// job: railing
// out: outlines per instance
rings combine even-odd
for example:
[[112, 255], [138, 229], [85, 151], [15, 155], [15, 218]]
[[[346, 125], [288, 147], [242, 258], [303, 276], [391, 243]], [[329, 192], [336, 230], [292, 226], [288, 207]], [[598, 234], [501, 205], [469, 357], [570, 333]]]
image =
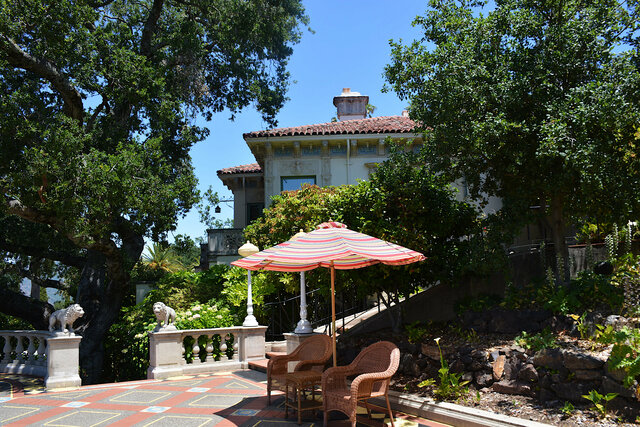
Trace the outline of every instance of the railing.
[[181, 375], [211, 373], [225, 370], [244, 369], [248, 367], [248, 362], [253, 359], [263, 359], [265, 354], [265, 325], [256, 327], [239, 327], [187, 330], [162, 331], [150, 333], [150, 365], [146, 375], [150, 379], [161, 379]]
[[[278, 300], [264, 304], [263, 309], [269, 315], [269, 328], [266, 334], [268, 341], [278, 341], [283, 339], [283, 334], [291, 332], [295, 329], [297, 323], [300, 318], [300, 294], [282, 300], [278, 293]], [[357, 318], [359, 314], [375, 306], [380, 307], [379, 297], [377, 302], [365, 298], [361, 298], [352, 293], [339, 292], [336, 296], [336, 318], [341, 320], [343, 330], [345, 325]], [[307, 293], [307, 317], [314, 328], [331, 325], [331, 314], [330, 301], [316, 289]]]
[[79, 344], [81, 340], [81, 336], [56, 334], [45, 331], [14, 331], [2, 330], [0, 334], [2, 341], [2, 358], [0, 362], [0, 373], [14, 373], [44, 377], [45, 387], [49, 389], [77, 387], [82, 383], [79, 374]]

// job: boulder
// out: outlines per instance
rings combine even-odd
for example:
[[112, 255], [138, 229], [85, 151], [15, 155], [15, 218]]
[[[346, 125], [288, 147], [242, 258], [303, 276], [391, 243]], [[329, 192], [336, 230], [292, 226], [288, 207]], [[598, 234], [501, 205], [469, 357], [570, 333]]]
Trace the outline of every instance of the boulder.
[[413, 355], [409, 353], [406, 353], [402, 355], [400, 366], [400, 369], [404, 374], [409, 375], [416, 377], [419, 377], [420, 373], [420, 369], [417, 364]]
[[576, 370], [572, 372], [574, 372], [576, 381], [577, 380], [588, 381], [596, 381], [601, 379], [602, 375], [602, 374], [601, 370]]
[[490, 374], [485, 373], [481, 372], [476, 372], [474, 377], [475, 381], [479, 388], [480, 387], [485, 387], [490, 386], [493, 381], [493, 376]]
[[634, 392], [632, 388], [625, 388], [624, 386], [608, 377], [607, 375], [602, 378], [602, 389], [605, 394], [610, 393], [616, 393], [620, 396], [628, 398], [634, 398]]
[[504, 380], [502, 381], [493, 383], [492, 387], [493, 391], [500, 393], [508, 394], [512, 394], [532, 396], [534, 394], [534, 390], [530, 384], [520, 381], [514, 381]]
[[492, 367], [493, 373], [493, 378], [496, 382], [497, 381], [501, 380], [504, 372], [504, 368], [506, 361], [506, 356], [504, 355], [500, 355], [494, 362]]
[[556, 370], [560, 370], [563, 366], [563, 354], [559, 349], [555, 348], [546, 348], [539, 351], [534, 355], [533, 360], [533, 364], [536, 366], [541, 366]]
[[551, 388], [561, 400], [568, 400], [574, 402], [585, 402], [582, 396], [588, 394], [589, 390], [594, 389], [594, 386], [591, 384], [579, 383], [552, 383]]
[[530, 364], [526, 364], [519, 370], [518, 375], [518, 379], [529, 383], [536, 382], [538, 381], [539, 377], [538, 373], [534, 365]]
[[421, 346], [421, 353], [425, 356], [435, 361], [439, 361], [440, 359], [440, 353], [439, 349], [436, 345], [424, 344], [424, 342]]
[[565, 351], [563, 355], [564, 361], [564, 366], [568, 369], [574, 371], [578, 370], [599, 369], [604, 365], [605, 361], [603, 358], [601, 358], [587, 354], [570, 351]]

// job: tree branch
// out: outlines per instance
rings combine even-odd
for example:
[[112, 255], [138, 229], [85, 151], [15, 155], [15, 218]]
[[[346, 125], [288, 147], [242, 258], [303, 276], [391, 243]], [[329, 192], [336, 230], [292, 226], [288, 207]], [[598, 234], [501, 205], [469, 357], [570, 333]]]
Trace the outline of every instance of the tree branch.
[[50, 315], [55, 310], [51, 304], [26, 296], [19, 292], [13, 291], [4, 286], [0, 286], [0, 312], [21, 318], [31, 323], [35, 329], [44, 330], [48, 329], [48, 319]]
[[50, 82], [62, 97], [64, 104], [64, 110], [67, 115], [82, 123], [84, 111], [82, 99], [80, 94], [66, 77], [60, 73], [58, 69], [47, 60], [35, 58], [20, 48], [15, 41], [4, 35], [0, 40], [0, 47], [7, 55], [7, 59], [10, 64], [14, 66], [34, 73]]
[[53, 288], [61, 290], [69, 290], [71, 287], [64, 282], [57, 280], [49, 279], [45, 279], [35, 276], [30, 270], [22, 269], [19, 271], [22, 276], [27, 278], [41, 287], [49, 288]]
[[154, 0], [152, 7], [142, 32], [142, 36], [140, 44], [140, 53], [148, 58], [150, 57], [153, 51], [151, 42], [157, 27], [157, 22], [159, 19], [162, 11], [164, 0]]
[[52, 251], [42, 248], [34, 246], [18, 245], [1, 240], [0, 241], [0, 249], [8, 252], [24, 254], [24, 255], [41, 257], [47, 259], [60, 262], [65, 265], [78, 268], [83, 268], [86, 259], [83, 257], [72, 255], [62, 251]]

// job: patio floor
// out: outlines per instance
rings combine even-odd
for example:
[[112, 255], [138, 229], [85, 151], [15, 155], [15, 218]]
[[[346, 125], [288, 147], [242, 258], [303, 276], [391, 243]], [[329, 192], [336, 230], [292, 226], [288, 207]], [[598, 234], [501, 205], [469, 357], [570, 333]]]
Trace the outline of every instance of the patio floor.
[[[280, 392], [272, 397], [272, 404], [268, 406], [266, 394], [266, 375], [261, 372], [246, 370], [220, 374], [189, 377], [160, 381], [151, 380], [82, 387], [74, 391], [43, 392], [41, 379], [0, 373], [0, 425], [7, 426], [140, 426], [166, 426], [175, 427], [206, 426], [279, 427], [286, 425], [297, 426], [297, 417], [290, 412], [287, 420], [284, 415], [284, 397]], [[420, 426], [443, 427], [443, 424], [396, 412], [394, 418], [396, 427]], [[363, 407], [358, 419], [358, 426], [382, 427], [390, 421], [384, 418], [383, 409], [374, 407], [374, 419], [369, 419]], [[322, 415], [315, 416], [310, 412], [303, 412], [303, 426], [322, 426]], [[349, 426], [348, 420], [340, 420], [340, 414], [333, 411], [329, 426]]]

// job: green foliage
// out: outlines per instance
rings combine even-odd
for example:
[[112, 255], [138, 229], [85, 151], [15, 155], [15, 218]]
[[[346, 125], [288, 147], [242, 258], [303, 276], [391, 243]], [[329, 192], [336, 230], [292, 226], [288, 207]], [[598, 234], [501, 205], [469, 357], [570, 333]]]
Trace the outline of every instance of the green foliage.
[[630, 254], [626, 254], [617, 260], [615, 267], [615, 271], [611, 279], [611, 283], [623, 292], [624, 296], [623, 311], [628, 315], [637, 315], [640, 311], [640, 257]]
[[577, 329], [580, 335], [580, 339], [588, 339], [590, 336], [590, 325], [586, 321], [587, 312], [585, 312], [580, 316], [573, 314], [569, 315], [576, 323]]
[[624, 384], [628, 388], [640, 374], [640, 329], [634, 329], [624, 328], [616, 333], [611, 337], [607, 337], [609, 341], [613, 337], [613, 347], [608, 362], [608, 367], [613, 370], [618, 369], [623, 369], [625, 373]]
[[[385, 296], [384, 303], [388, 305], [423, 288], [438, 283], [454, 285], [467, 276], [483, 276], [505, 265], [504, 251], [498, 244], [502, 236], [494, 225], [495, 217], [481, 218], [476, 208], [467, 202], [456, 200], [456, 194], [450, 183], [435, 173], [425, 164], [422, 154], [405, 151], [402, 146], [393, 146], [389, 159], [381, 164], [370, 180], [351, 186], [323, 188], [307, 185], [297, 192], [286, 192], [274, 197], [271, 207], [264, 211], [264, 215], [245, 229], [245, 238], [264, 249], [287, 240], [300, 230], [311, 231], [321, 222], [333, 220], [345, 223], [349, 228], [425, 253], [428, 261], [401, 267], [374, 266], [354, 271], [340, 272], [339, 289], [346, 289], [360, 295], [380, 294]], [[326, 272], [313, 271], [306, 275], [309, 289], [326, 289], [328, 278]], [[274, 281], [274, 287], [281, 288], [294, 281], [290, 275], [279, 275]]]
[[[192, 146], [207, 137], [209, 130], [196, 125], [198, 115], [210, 121], [213, 113], [229, 110], [232, 118], [248, 105], [256, 108], [269, 125], [276, 125], [275, 115], [285, 102], [290, 77], [285, 67], [307, 21], [300, 0], [257, 1], [211, 1], [167, 2], [147, 0], [94, 2], [63, 0], [53, 2], [0, 0], [0, 159], [0, 187], [5, 201], [0, 204], [0, 220], [7, 216], [17, 219], [21, 233], [1, 231], [0, 248], [22, 255], [37, 255], [88, 272], [77, 293], [77, 302], [85, 306], [86, 313], [79, 327], [80, 333], [95, 334], [81, 347], [81, 361], [92, 360], [101, 350], [102, 337], [110, 326], [104, 319], [115, 319], [128, 288], [129, 274], [142, 250], [145, 235], [158, 242], [197, 201], [197, 183], [189, 153]], [[34, 303], [20, 314], [26, 317], [37, 308], [42, 312], [44, 308]], [[95, 363], [91, 363], [90, 381], [97, 381]], [[0, 307], [6, 312], [8, 303], [3, 298]]]
[[610, 278], [587, 271], [578, 274], [577, 278], [572, 280], [568, 285], [556, 286], [553, 276], [543, 281], [535, 280], [530, 284], [521, 288], [510, 286], [505, 290], [505, 296], [501, 305], [506, 308], [514, 309], [525, 308], [544, 308], [556, 313], [567, 315], [570, 313], [590, 311], [600, 309], [604, 311], [615, 312], [619, 311], [623, 303], [623, 290], [612, 282]]
[[437, 388], [434, 391], [434, 396], [439, 400], [455, 400], [468, 393], [468, 389], [467, 385], [470, 381], [461, 381], [461, 374], [450, 372], [448, 364], [444, 358], [442, 352], [439, 342], [440, 338], [435, 339], [439, 349], [441, 367], [438, 371], [440, 381]]
[[547, 348], [554, 348], [558, 347], [555, 335], [548, 329], [546, 329], [541, 332], [532, 335], [523, 330], [514, 340], [517, 344], [524, 348], [535, 352]]
[[428, 332], [428, 327], [420, 326], [420, 322], [416, 321], [416, 322], [409, 324], [405, 325], [405, 331], [407, 335], [408, 339], [410, 343], [420, 343], [425, 336]]
[[454, 309], [457, 314], [462, 314], [469, 311], [474, 312], [480, 312], [496, 306], [502, 302], [502, 298], [494, 294], [480, 294], [476, 296], [465, 297], [457, 301], [454, 305]]
[[425, 380], [416, 385], [421, 388], [425, 387], [429, 387], [435, 384], [436, 383], [435, 379], [431, 378]]
[[532, 205], [547, 207], [539, 210], [542, 221], [551, 214], [553, 239], [559, 252], [566, 258], [566, 247], [563, 239], [567, 221], [580, 218], [596, 218], [600, 221], [618, 221], [621, 213], [640, 214], [640, 200], [637, 196], [637, 184], [640, 174], [637, 131], [640, 120], [640, 71], [637, 66], [638, 48], [639, 8], [613, 2], [584, 2], [576, 0], [557, 2], [534, 2], [523, 0], [492, 2], [432, 0], [425, 14], [416, 18], [413, 24], [424, 32], [419, 40], [406, 44], [392, 42], [392, 59], [385, 71], [387, 80], [400, 98], [408, 100], [410, 116], [425, 128], [429, 164], [452, 180], [465, 178], [472, 196], [482, 199], [489, 195], [501, 197], [505, 204], [525, 215]]
[[602, 417], [606, 416], [608, 402], [609, 402], [619, 395], [616, 393], [609, 393], [605, 395], [600, 394], [595, 390], [590, 390], [587, 395], [582, 395], [583, 398], [592, 402], [594, 406], [591, 409], [595, 410], [598, 414], [598, 415]]
[[211, 299], [205, 305], [198, 302], [191, 304], [189, 307], [176, 311], [176, 317], [175, 324], [177, 328], [181, 330], [196, 329], [203, 329], [227, 327], [233, 326], [236, 319], [232, 315], [230, 309], [215, 299]]
[[571, 417], [575, 410], [575, 409], [574, 405], [570, 402], [566, 401], [561, 409], [562, 413], [567, 417]]
[[[223, 299], [224, 277], [229, 270], [227, 265], [215, 265], [210, 269], [199, 273], [183, 272], [168, 274], [161, 278], [153, 289], [141, 304], [129, 307], [123, 307], [120, 312], [120, 317], [111, 327], [105, 339], [105, 356], [107, 369], [105, 369], [105, 381], [121, 381], [145, 378], [149, 355], [149, 344], [147, 332], [152, 331], [156, 324], [156, 319], [151, 308], [155, 302], [160, 301], [173, 308], [180, 317], [175, 323], [182, 329], [191, 328], [219, 327], [211, 325], [231, 326], [244, 316], [244, 311], [228, 303]], [[200, 305], [199, 301], [208, 301]], [[192, 309], [199, 306], [198, 310]], [[213, 305], [216, 309], [212, 310]]]

